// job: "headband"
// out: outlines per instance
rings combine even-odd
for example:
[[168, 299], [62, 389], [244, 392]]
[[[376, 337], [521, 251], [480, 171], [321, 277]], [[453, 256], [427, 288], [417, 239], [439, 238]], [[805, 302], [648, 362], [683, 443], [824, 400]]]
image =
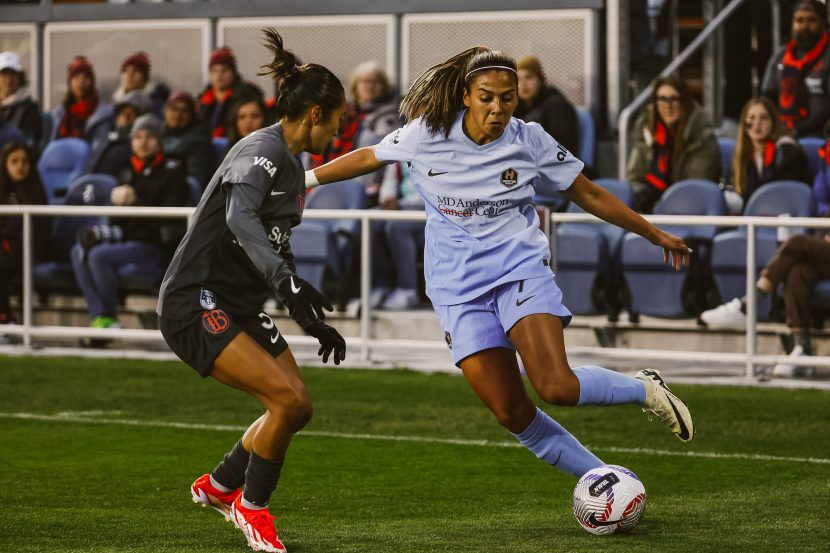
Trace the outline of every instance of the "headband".
[[516, 70], [510, 67], [504, 66], [486, 66], [478, 68], [472, 70], [466, 74], [464, 79], [465, 81], [474, 73], [479, 71], [493, 69], [504, 70], [512, 72], [518, 76]]

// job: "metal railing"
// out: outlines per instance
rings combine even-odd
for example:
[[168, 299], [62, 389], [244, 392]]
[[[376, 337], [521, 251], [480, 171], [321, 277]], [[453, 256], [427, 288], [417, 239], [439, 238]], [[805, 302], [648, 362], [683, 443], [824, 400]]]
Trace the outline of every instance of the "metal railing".
[[[571, 353], [594, 355], [614, 360], [676, 361], [680, 359], [702, 363], [745, 364], [745, 379], [755, 379], [755, 365], [771, 365], [781, 362], [806, 366], [830, 366], [830, 357], [795, 358], [783, 355], [759, 355], [756, 351], [756, 262], [755, 239], [757, 229], [767, 227], [830, 228], [830, 220], [823, 218], [785, 218], [771, 217], [646, 215], [651, 223], [692, 226], [747, 227], [746, 274], [747, 306], [746, 351], [733, 353], [588, 347], [568, 348]], [[160, 331], [139, 329], [95, 329], [83, 327], [34, 326], [32, 316], [33, 299], [31, 222], [33, 216], [119, 216], [157, 218], [191, 218], [194, 208], [39, 206], [0, 206], [0, 215], [23, 215], [23, 323], [18, 325], [4, 325], [2, 332], [23, 336], [23, 346], [29, 348], [33, 337], [88, 338], [116, 338], [141, 342], [161, 342]], [[446, 347], [441, 340], [373, 340], [371, 329], [372, 307], [369, 301], [371, 286], [371, 270], [370, 221], [378, 220], [425, 221], [425, 212], [410, 211], [313, 209], [304, 211], [304, 219], [356, 219], [361, 221], [361, 290], [360, 337], [346, 339], [351, 346], [359, 345], [362, 359], [371, 361], [373, 347], [417, 348], [423, 350], [441, 350]], [[555, 225], [563, 223], [603, 223], [591, 214], [554, 213], [551, 217], [551, 233], [555, 243]], [[288, 336], [293, 344], [315, 344], [314, 338], [300, 336]], [[655, 256], [658, 260], [662, 254], [655, 246]]]

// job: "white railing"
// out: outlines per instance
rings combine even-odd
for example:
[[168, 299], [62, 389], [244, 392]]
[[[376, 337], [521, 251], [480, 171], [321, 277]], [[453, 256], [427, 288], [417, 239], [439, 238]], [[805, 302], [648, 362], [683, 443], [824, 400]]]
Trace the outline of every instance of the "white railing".
[[[730, 353], [666, 350], [642, 350], [618, 348], [584, 347], [570, 348], [571, 353], [600, 356], [620, 360], [676, 361], [681, 360], [709, 363], [746, 364], [745, 378], [754, 379], [755, 365], [770, 365], [785, 361], [795, 365], [830, 366], [830, 357], [793, 358], [782, 355], [760, 355], [756, 353], [756, 268], [755, 235], [757, 229], [763, 227], [830, 228], [830, 220], [823, 218], [804, 218], [652, 215], [646, 217], [651, 223], [694, 226], [747, 227], [746, 277], [747, 305], [746, 352]], [[31, 220], [33, 216], [120, 216], [154, 218], [192, 218], [193, 208], [112, 207], [108, 206], [0, 206], [0, 215], [22, 214], [24, 235], [23, 246], [23, 324], [3, 326], [3, 333], [23, 336], [23, 347], [31, 347], [31, 337], [96, 338], [116, 338], [140, 342], [157, 342], [161, 340], [160, 331], [137, 329], [96, 329], [81, 327], [34, 326], [32, 319], [32, 247]], [[418, 211], [353, 210], [313, 209], [304, 211], [304, 219], [357, 219], [361, 221], [361, 329], [359, 338], [346, 339], [351, 346], [360, 345], [362, 359], [370, 362], [372, 349], [377, 346], [439, 350], [445, 347], [444, 342], [419, 340], [374, 340], [371, 335], [372, 310], [369, 300], [371, 286], [370, 277], [370, 220], [424, 221], [425, 213]], [[600, 223], [599, 219], [589, 214], [556, 213], [551, 216], [552, 225], [569, 222]], [[313, 338], [302, 336], [288, 336], [294, 344], [316, 343]], [[655, 246], [655, 257], [663, 256]], [[555, 241], [555, 231], [551, 237]]]

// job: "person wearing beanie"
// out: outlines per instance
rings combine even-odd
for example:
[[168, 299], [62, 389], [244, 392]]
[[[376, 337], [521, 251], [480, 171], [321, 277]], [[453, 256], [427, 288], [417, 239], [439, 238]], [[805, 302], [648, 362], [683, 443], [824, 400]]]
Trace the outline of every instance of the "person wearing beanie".
[[[73, 248], [71, 256], [74, 274], [86, 300], [93, 328], [118, 328], [117, 314], [118, 294], [118, 269], [128, 264], [138, 265], [149, 275], [160, 279], [175, 246], [184, 234], [185, 226], [180, 220], [113, 217], [105, 232], [94, 234], [81, 233], [79, 241]], [[189, 196], [185, 173], [180, 161], [166, 158], [161, 148], [162, 121], [152, 113], [137, 117], [130, 133], [131, 154], [129, 165], [122, 170], [118, 177], [121, 184], [112, 189], [111, 201], [114, 206], [148, 206], [171, 207], [187, 205]]]
[[150, 76], [151, 63], [148, 54], [144, 52], [137, 52], [127, 57], [122, 63], [120, 75], [120, 86], [113, 94], [112, 98], [114, 105], [121, 101], [126, 93], [134, 91], [141, 91], [152, 103], [151, 109], [153, 113], [160, 114], [166, 101], [170, 94], [170, 88], [163, 84], [151, 81]]
[[828, 33], [827, 5], [819, 0], [800, 0], [795, 3], [792, 16], [792, 39], [772, 56], [767, 66], [761, 88], [761, 93], [773, 101], [779, 113], [779, 118], [796, 137], [821, 136], [822, 128], [830, 116], [830, 41]]
[[120, 171], [129, 164], [131, 153], [130, 134], [134, 121], [140, 116], [148, 112], [150, 108], [150, 102], [141, 91], [134, 90], [123, 95], [120, 101], [115, 103], [114, 110], [113, 128], [106, 136], [95, 140], [91, 144], [91, 153], [86, 168], [86, 173], [102, 173], [117, 176]]
[[80, 138], [90, 141], [101, 138], [107, 134], [111, 128], [114, 115], [112, 105], [101, 103], [97, 89], [93, 67], [87, 58], [83, 56], [76, 56], [69, 64], [67, 68], [67, 91], [63, 101], [52, 113], [52, 126], [50, 140], [71, 137]]
[[518, 89], [519, 103], [514, 116], [526, 122], [538, 122], [545, 131], [576, 156], [579, 157], [579, 132], [577, 115], [575, 108], [556, 87], [548, 84], [540, 61], [534, 56], [528, 55], [518, 60], [517, 65], [519, 81]]
[[184, 165], [188, 176], [194, 177], [202, 186], [206, 187], [212, 175], [216, 165], [210, 134], [207, 125], [197, 120], [195, 101], [190, 93], [183, 91], [174, 91], [166, 103], [164, 111], [164, 127], [162, 131], [162, 145], [166, 156], [180, 160]]
[[32, 98], [24, 71], [19, 57], [15, 52], [7, 51], [0, 53], [0, 118], [10, 123], [19, 129], [24, 136], [27, 143], [37, 156], [43, 145], [43, 125], [41, 112], [39, 104]]
[[257, 86], [242, 79], [238, 72], [235, 57], [229, 47], [221, 47], [214, 50], [211, 54], [209, 62], [209, 83], [201, 93], [199, 97], [199, 118], [208, 125], [212, 137], [218, 138], [226, 136], [226, 122], [230, 109], [239, 98], [253, 96], [263, 99], [263, 92]]

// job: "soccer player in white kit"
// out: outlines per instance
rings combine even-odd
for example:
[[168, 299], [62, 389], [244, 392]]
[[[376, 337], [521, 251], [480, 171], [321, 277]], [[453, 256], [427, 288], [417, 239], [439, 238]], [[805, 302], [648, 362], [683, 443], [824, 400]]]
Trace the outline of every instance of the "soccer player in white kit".
[[584, 165], [538, 125], [511, 118], [517, 103], [516, 61], [501, 52], [473, 47], [428, 70], [417, 79], [404, 98], [401, 109], [409, 124], [385, 137], [380, 144], [352, 152], [306, 174], [307, 187], [349, 179], [396, 161], [409, 164], [412, 181], [426, 202], [425, 272], [427, 289], [453, 357], [480, 399], [518, 440], [542, 460], [576, 477], [604, 463], [565, 429], [534, 404], [524, 386], [515, 352], [521, 356], [529, 381], [542, 400], [558, 406], [635, 404], [662, 421], [685, 443], [694, 437], [694, 426], [688, 407], [670, 391], [656, 370], [646, 369], [632, 377], [596, 366], [569, 367], [562, 332], [571, 319], [551, 271], [549, 245], [532, 202], [533, 194], [558, 191], [588, 212], [642, 236], [664, 250], [664, 259], [678, 269], [688, 264], [690, 251], [682, 239], [656, 228], [580, 173]]

